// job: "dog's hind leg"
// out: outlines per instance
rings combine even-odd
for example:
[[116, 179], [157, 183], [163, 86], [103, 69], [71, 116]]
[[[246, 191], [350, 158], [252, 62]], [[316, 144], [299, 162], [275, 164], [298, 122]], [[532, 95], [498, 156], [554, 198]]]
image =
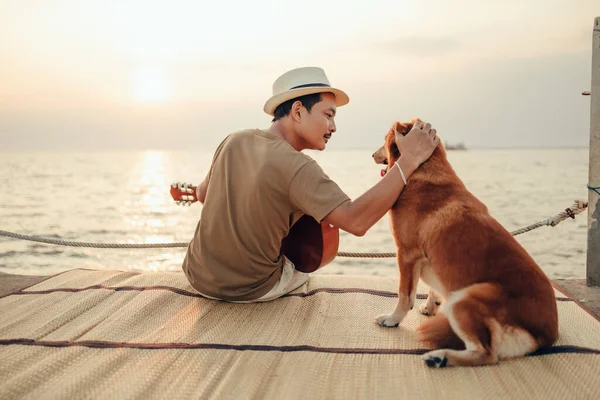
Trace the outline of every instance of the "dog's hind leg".
[[428, 292], [428, 296], [426, 301], [420, 305], [419, 310], [420, 313], [427, 316], [432, 316], [436, 315], [439, 308], [441, 304], [441, 297], [434, 290], [430, 288]]
[[420, 271], [423, 263], [428, 262], [422, 255], [410, 258], [402, 257], [402, 261], [399, 254], [399, 263], [400, 275], [397, 305], [392, 313], [383, 315], [377, 317], [377, 322], [380, 326], [387, 327], [397, 327], [404, 318], [409, 310], [413, 309], [416, 298], [416, 291], [420, 276]]
[[446, 301], [444, 313], [447, 317], [453, 330], [464, 343], [467, 349], [461, 351], [446, 349], [434, 350], [423, 355], [423, 359], [429, 367], [443, 367], [455, 365], [469, 366], [495, 364], [499, 361], [498, 354], [492, 346], [492, 332], [488, 323], [489, 319], [495, 316], [490, 314], [492, 307], [488, 307], [487, 300], [495, 301], [499, 295], [499, 290], [495, 285], [484, 283], [486, 284], [477, 284], [453, 293]]

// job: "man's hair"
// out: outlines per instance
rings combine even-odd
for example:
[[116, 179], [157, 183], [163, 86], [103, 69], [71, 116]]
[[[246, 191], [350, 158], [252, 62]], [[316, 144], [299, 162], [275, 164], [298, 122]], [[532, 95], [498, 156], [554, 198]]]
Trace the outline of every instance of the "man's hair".
[[300, 101], [309, 113], [314, 105], [322, 100], [321, 93], [315, 93], [295, 98], [287, 101], [281, 104], [275, 109], [274, 113], [274, 117], [271, 122], [274, 122], [286, 116], [290, 113], [292, 105], [295, 101]]

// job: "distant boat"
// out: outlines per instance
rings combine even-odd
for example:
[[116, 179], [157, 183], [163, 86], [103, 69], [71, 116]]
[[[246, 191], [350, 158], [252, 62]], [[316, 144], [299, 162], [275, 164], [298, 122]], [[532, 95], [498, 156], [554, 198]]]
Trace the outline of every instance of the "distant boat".
[[464, 143], [460, 142], [456, 144], [451, 144], [447, 142], [444, 143], [444, 148], [447, 150], [465, 150], [467, 149]]

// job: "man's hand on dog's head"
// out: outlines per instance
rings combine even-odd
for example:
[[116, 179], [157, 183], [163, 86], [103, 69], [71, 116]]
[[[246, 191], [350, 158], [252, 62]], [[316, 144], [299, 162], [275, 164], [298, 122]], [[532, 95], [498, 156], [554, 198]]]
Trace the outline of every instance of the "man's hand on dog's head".
[[395, 139], [402, 158], [408, 158], [407, 160], [410, 164], [414, 165], [415, 169], [429, 158], [439, 143], [439, 139], [436, 134], [437, 133], [436, 129], [433, 129], [429, 123], [418, 121], [414, 123], [414, 124], [411, 130], [405, 135], [403, 133], [396, 131], [395, 135]]

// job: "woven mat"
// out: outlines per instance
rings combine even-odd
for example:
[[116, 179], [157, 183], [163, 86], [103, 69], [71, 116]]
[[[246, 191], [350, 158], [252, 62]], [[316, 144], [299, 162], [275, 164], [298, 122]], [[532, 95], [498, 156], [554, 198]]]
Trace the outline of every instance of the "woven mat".
[[[600, 322], [563, 294], [556, 292], [560, 321], [560, 336], [556, 346], [540, 354], [504, 361], [494, 367], [455, 367], [439, 370], [427, 368], [420, 356], [425, 350], [415, 340], [415, 329], [426, 317], [412, 310], [398, 329], [378, 327], [373, 317], [392, 310], [396, 300], [397, 279], [324, 275], [313, 275], [307, 284], [283, 298], [263, 304], [234, 304], [204, 299], [191, 288], [182, 273], [138, 273], [115, 271], [70, 270], [0, 300], [0, 398], [118, 398], [329, 399], [368, 398], [423, 399], [600, 399]], [[426, 286], [419, 286], [418, 306], [425, 298]]]

